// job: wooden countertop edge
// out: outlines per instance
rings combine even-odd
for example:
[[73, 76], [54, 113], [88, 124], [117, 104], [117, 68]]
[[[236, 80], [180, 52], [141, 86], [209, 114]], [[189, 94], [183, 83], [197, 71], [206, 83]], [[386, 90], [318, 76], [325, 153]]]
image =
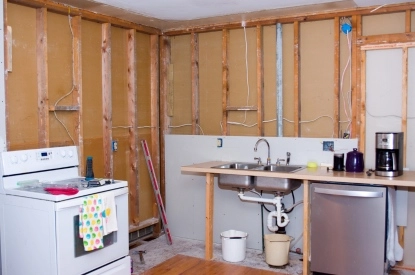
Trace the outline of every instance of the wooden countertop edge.
[[348, 172], [328, 171], [326, 167], [306, 168], [294, 173], [271, 172], [267, 171], [241, 170], [214, 168], [211, 167], [233, 162], [231, 161], [210, 161], [181, 167], [182, 172], [194, 173], [201, 174], [199, 173], [224, 174], [245, 175], [294, 179], [314, 181], [336, 182], [379, 185], [392, 186], [398, 186], [415, 187], [415, 171], [404, 171], [403, 176], [393, 177], [384, 177], [376, 176], [373, 172], [369, 177], [365, 172], [357, 173]]

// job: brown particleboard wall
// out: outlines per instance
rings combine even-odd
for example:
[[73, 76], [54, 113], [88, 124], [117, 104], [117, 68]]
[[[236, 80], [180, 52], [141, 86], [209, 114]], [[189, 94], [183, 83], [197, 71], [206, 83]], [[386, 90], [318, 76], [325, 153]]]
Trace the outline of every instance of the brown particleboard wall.
[[[300, 120], [304, 122], [301, 125], [301, 137], [330, 137], [334, 136], [333, 129], [333, 122], [330, 118], [326, 117], [316, 120], [315, 119], [324, 115], [333, 117], [333, 73], [334, 69], [333, 64], [334, 53], [333, 28], [333, 20], [325, 20], [321, 21], [300, 23], [300, 42], [301, 64], [301, 115]], [[307, 123], [304, 121], [312, 121]], [[285, 107], [290, 109], [290, 106]]]
[[222, 102], [222, 72], [221, 68], [222, 64], [222, 34], [221, 30], [216, 32], [211, 32], [199, 34], [199, 72], [200, 80], [199, 84], [200, 88], [199, 102], [200, 110], [200, 124], [204, 133], [221, 133], [220, 124], [222, 113], [221, 114]]
[[34, 27], [36, 24], [36, 13], [34, 9], [16, 5], [8, 4], [8, 22], [13, 28], [13, 39], [16, 43], [13, 43], [13, 71], [8, 74], [8, 79], [6, 93], [6, 105], [8, 116], [7, 141], [8, 147], [12, 150], [18, 150], [37, 146], [38, 142], [38, 136], [37, 119], [38, 115], [37, 104], [37, 88], [36, 65], [36, 31]]
[[[264, 101], [264, 110], [265, 114], [264, 119], [266, 121], [271, 120], [275, 120], [277, 117], [276, 104], [277, 106], [276, 85], [276, 81], [272, 81], [276, 78], [276, 26], [264, 26], [263, 29], [263, 47], [264, 55], [263, 59], [264, 67], [264, 98], [268, 99]], [[277, 136], [277, 132], [276, 121], [264, 123], [264, 136]]]
[[173, 37], [171, 41], [172, 48], [171, 55], [171, 63], [174, 69], [173, 80], [173, 106], [173, 115], [171, 118], [171, 126], [176, 127], [170, 129], [172, 134], [192, 134], [192, 126], [181, 126], [184, 124], [188, 124], [192, 122], [191, 89], [191, 66], [190, 35], [179, 36]]
[[[246, 28], [246, 33], [247, 41], [245, 41], [244, 29], [229, 30], [229, 48], [228, 53], [229, 75], [229, 106], [235, 107], [244, 106], [257, 106], [256, 86], [257, 82], [256, 75], [256, 28]], [[242, 136], [254, 136], [257, 132], [256, 127], [247, 128], [234, 125], [229, 125], [229, 122], [239, 123], [243, 123], [247, 125], [251, 125], [256, 123], [256, 111], [230, 111], [228, 119], [229, 135]], [[248, 47], [247, 56], [248, 70], [247, 72], [245, 54], [246, 54], [246, 42]]]
[[[150, 51], [151, 47], [150, 42], [150, 36], [142, 33], [137, 33], [136, 35], [137, 43], [136, 41], [137, 61], [137, 84], [138, 88], [137, 99], [137, 108], [141, 111], [137, 114], [138, 118], [138, 135], [139, 141], [146, 140], [151, 151], [156, 149], [151, 147], [151, 129], [149, 128], [151, 125], [151, 101], [148, 91], [150, 91], [150, 79], [151, 75], [150, 66], [151, 61], [150, 58]], [[140, 220], [147, 220], [155, 215], [153, 207], [148, 207], [155, 204], [154, 194], [141, 145], [142, 144], [138, 143], [139, 153], [139, 161], [138, 166], [139, 170], [139, 191], [138, 204], [140, 211]], [[154, 159], [152, 163], [156, 163]]]
[[[293, 24], [282, 24], [282, 35], [283, 67], [282, 72], [284, 76], [283, 79], [283, 106], [292, 106], [294, 101], [294, 40], [294, 28]], [[294, 121], [294, 108], [283, 108], [283, 117], [287, 119], [283, 121], [283, 136], [290, 137], [294, 137], [294, 124], [288, 121]], [[270, 81], [275, 81], [275, 75], [274, 78]]]
[[[68, 17], [52, 13], [47, 13], [47, 31], [48, 71], [48, 84], [49, 106], [60, 105], [72, 105], [72, 100], [73, 94], [71, 91], [73, 86], [72, 77], [72, 36]], [[71, 138], [75, 139], [75, 120], [76, 112], [49, 112], [50, 140], [50, 146], [73, 145]], [[65, 130], [64, 126], [67, 128], [68, 132]]]

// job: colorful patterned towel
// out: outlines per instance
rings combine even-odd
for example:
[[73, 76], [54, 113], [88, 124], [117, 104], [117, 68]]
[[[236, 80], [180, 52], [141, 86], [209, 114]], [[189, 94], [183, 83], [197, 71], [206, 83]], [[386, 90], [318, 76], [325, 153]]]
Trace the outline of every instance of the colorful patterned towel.
[[112, 192], [106, 192], [101, 194], [103, 210], [102, 212], [102, 216], [103, 230], [104, 236], [118, 230], [117, 221], [116, 211], [116, 207], [114, 193]]
[[103, 235], [102, 214], [103, 208], [102, 204], [102, 200], [98, 194], [94, 194], [84, 198], [83, 203], [80, 207], [79, 224], [79, 237], [83, 238], [83, 242], [85, 251], [90, 251], [104, 247], [103, 242]]

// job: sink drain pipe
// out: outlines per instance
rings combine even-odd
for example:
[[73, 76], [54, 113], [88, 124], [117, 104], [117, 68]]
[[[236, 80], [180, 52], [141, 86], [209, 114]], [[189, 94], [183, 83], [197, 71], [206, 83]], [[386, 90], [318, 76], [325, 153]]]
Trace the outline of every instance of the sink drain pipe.
[[[288, 223], [289, 221], [288, 216], [285, 212], [284, 214], [282, 208], [282, 204], [281, 202], [283, 197], [281, 196], [277, 196], [272, 199], [262, 198], [257, 198], [246, 196], [245, 196], [243, 190], [238, 193], [240, 200], [250, 202], [254, 202], [267, 204], [271, 204], [275, 205], [277, 211], [273, 211], [268, 214], [267, 221], [267, 226], [270, 231], [278, 231], [279, 226], [280, 227], [285, 227]], [[272, 221], [273, 221], [274, 216], [276, 219], [276, 224], [278, 224], [274, 226]], [[282, 216], [284, 219], [284, 221], [282, 221]]]

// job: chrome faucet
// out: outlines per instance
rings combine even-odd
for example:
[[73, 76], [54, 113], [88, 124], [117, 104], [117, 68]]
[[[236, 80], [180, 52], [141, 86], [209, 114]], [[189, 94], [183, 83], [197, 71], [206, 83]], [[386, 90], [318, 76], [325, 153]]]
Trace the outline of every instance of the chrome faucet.
[[257, 150], [258, 144], [262, 141], [264, 141], [267, 145], [268, 149], [267, 164], [268, 165], [272, 164], [271, 163], [270, 152], [270, 146], [267, 140], [263, 138], [260, 138], [256, 143], [254, 149], [255, 153]]

